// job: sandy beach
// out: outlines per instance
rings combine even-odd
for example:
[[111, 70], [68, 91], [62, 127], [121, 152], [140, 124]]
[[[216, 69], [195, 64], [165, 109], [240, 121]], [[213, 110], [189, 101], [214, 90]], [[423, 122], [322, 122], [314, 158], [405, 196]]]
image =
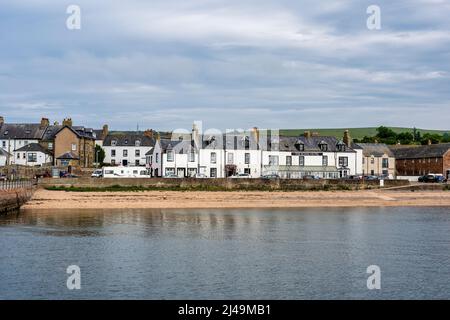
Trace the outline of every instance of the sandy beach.
[[347, 207], [370, 206], [450, 206], [450, 191], [422, 191], [418, 192], [379, 190], [355, 191], [298, 192], [206, 192], [192, 191], [188, 192], [170, 191], [124, 192], [75, 192], [53, 191], [39, 189], [34, 194], [31, 200], [21, 208], [26, 209], [110, 209], [133, 208], [139, 209], [148, 208], [284, 208], [307, 207]]

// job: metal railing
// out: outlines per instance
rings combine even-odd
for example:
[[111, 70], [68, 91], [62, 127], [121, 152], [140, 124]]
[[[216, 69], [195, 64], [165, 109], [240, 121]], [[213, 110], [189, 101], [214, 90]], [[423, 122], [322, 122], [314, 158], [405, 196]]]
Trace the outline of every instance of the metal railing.
[[36, 184], [36, 180], [3, 180], [1, 181], [0, 182], [0, 190], [12, 190], [24, 188], [29, 188]]

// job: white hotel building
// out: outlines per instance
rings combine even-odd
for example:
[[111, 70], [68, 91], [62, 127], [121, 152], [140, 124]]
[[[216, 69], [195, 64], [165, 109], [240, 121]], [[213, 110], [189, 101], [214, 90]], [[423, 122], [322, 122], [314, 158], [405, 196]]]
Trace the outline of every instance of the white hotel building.
[[276, 174], [283, 178], [297, 179], [306, 176], [313, 176], [327, 179], [344, 178], [351, 175], [357, 175], [362, 173], [362, 149], [352, 142], [346, 131], [344, 135], [344, 139], [339, 141], [336, 137], [314, 135], [308, 132], [299, 137], [290, 137], [274, 135], [267, 131], [259, 130], [255, 128], [245, 132], [231, 132], [226, 134], [216, 133], [201, 135], [194, 126], [190, 141], [179, 139], [172, 140], [166, 139], [157, 140], [153, 152], [148, 153], [147, 164], [152, 170], [153, 176], [163, 176], [174, 174], [180, 177], [192, 177], [199, 173], [211, 178], [222, 178], [244, 173], [253, 178], [258, 178], [267, 174]]

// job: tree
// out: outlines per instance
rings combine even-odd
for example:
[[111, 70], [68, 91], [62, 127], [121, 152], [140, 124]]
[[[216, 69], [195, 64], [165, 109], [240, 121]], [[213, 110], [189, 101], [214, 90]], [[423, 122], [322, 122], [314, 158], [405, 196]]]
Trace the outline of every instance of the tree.
[[433, 134], [427, 133], [422, 136], [421, 143], [423, 145], [427, 145], [430, 140], [432, 144], [436, 144], [440, 143], [443, 138], [442, 136], [438, 134]]
[[103, 165], [105, 157], [106, 154], [104, 150], [101, 146], [97, 145], [95, 147], [95, 162], [100, 164]]
[[412, 133], [408, 132], [402, 132], [397, 135], [397, 140], [402, 144], [410, 144], [414, 141], [414, 137]]
[[446, 143], [450, 142], [450, 134], [447, 132], [443, 134], [442, 142], [445, 143]]

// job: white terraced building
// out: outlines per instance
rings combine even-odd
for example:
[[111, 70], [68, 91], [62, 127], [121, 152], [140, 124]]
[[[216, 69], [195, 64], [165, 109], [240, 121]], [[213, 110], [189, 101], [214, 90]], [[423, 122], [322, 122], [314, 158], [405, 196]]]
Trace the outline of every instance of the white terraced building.
[[279, 136], [268, 131], [259, 130], [255, 128], [245, 132], [232, 132], [224, 135], [220, 133], [201, 135], [194, 126], [191, 141], [162, 139], [156, 142], [153, 152], [148, 155], [147, 160], [148, 166], [152, 168], [153, 176], [163, 176], [174, 174], [180, 177], [190, 177], [198, 173], [203, 174], [211, 178], [221, 178], [246, 173], [252, 178], [257, 178], [269, 174], [276, 174], [283, 178], [299, 179], [308, 176], [313, 176], [328, 179], [344, 178], [349, 176], [362, 174], [362, 149], [351, 141], [348, 132], [344, 132], [344, 139], [340, 140], [334, 137], [313, 135], [308, 132], [299, 137], [291, 137]]
[[126, 133], [128, 134], [112, 135], [106, 136], [103, 142], [103, 148], [105, 151], [105, 156], [104, 163], [114, 166], [146, 166], [146, 154], [150, 152], [154, 148], [155, 140], [151, 137], [141, 134], [135, 134]]

